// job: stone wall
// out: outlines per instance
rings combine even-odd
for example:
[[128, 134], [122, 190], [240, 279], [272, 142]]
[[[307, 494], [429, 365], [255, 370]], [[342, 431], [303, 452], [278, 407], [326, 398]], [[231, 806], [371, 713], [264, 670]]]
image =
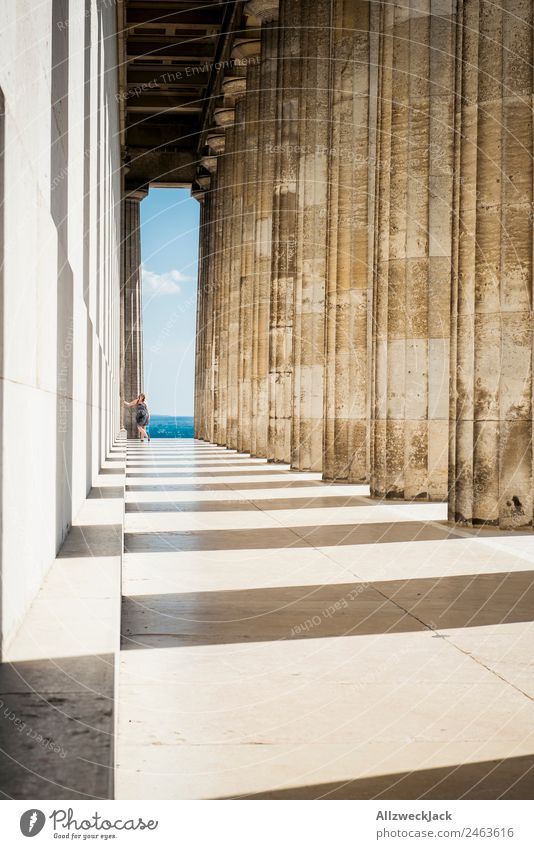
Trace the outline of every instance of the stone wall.
[[2, 638], [8, 643], [27, 610], [87, 494], [118, 429], [120, 180], [115, 4], [93, 0], [70, 4], [65, 0], [41, 2], [1, 0], [0, 11], [2, 21], [0, 83], [5, 103], [4, 266], [2, 294], [1, 378], [3, 447], [2, 460]]

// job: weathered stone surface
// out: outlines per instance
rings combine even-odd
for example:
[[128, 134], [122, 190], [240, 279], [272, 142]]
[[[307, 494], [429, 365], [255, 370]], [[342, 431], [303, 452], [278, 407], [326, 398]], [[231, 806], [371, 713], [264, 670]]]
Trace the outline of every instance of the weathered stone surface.
[[244, 176], [244, 104], [242, 98], [235, 105], [235, 124], [231, 133], [232, 175], [228, 190], [229, 200], [228, 210], [229, 218], [225, 223], [228, 233], [226, 261], [228, 272], [226, 287], [228, 292], [226, 306], [228, 315], [227, 324], [227, 340], [226, 344], [228, 363], [227, 388], [227, 425], [226, 446], [234, 449], [238, 447], [239, 401], [239, 363], [241, 355], [240, 338], [241, 257], [242, 247], [243, 184]]
[[370, 3], [365, 0], [350, 5], [339, 0], [332, 5], [332, 22], [333, 56], [330, 97], [331, 125], [329, 157], [329, 197], [324, 213], [323, 225], [328, 234], [328, 251], [326, 297], [326, 349], [324, 447], [323, 476], [329, 480], [367, 481], [368, 473], [367, 447], [369, 334], [368, 330], [369, 204], [373, 154], [372, 118], [369, 107], [369, 95], [373, 74], [370, 63]]
[[468, 36], [458, 43], [457, 66], [471, 69], [459, 76], [458, 111], [459, 140], [456, 162], [452, 344], [451, 385], [451, 419], [449, 519], [464, 524], [494, 524], [506, 529], [532, 525], [532, 262], [533, 138], [532, 97], [533, 5], [514, 0], [504, 8], [491, 9], [483, 0], [460, 0], [458, 7], [460, 20]]
[[[532, 208], [532, 150], [530, 6], [519, 0], [495, 17], [484, 0], [418, 1], [407, 7], [363, 0], [328, 4], [283, 0], [277, 17], [274, 2], [252, 2], [246, 7], [254, 30], [262, 20], [259, 62], [247, 70], [258, 91], [242, 104], [244, 77], [228, 78], [216, 120], [228, 127], [226, 135], [207, 138], [212, 150], [224, 150], [212, 208], [213, 232], [204, 249], [212, 254], [213, 291], [207, 296], [210, 330], [196, 355], [203, 371], [204, 432], [220, 443], [301, 469], [322, 470], [326, 479], [370, 482], [374, 497], [445, 501], [450, 488], [450, 518], [463, 522], [495, 522], [514, 527], [530, 523]], [[456, 13], [466, 23], [458, 39]], [[454, 281], [451, 332], [451, 277]]]
[[272, 22], [278, 20], [279, 10], [279, 0], [248, 0], [245, 6], [245, 12], [258, 18], [263, 24]]
[[324, 352], [325, 346], [324, 325], [328, 188], [329, 107], [330, 93], [330, 2], [306, 0], [302, 4], [301, 55], [301, 83], [298, 108], [298, 124], [299, 134], [296, 195], [296, 244], [293, 331], [293, 390], [291, 444], [291, 465], [295, 469], [321, 471], [323, 460], [323, 416]]
[[302, 5], [296, 0], [282, 0], [280, 7], [278, 38], [278, 65], [276, 115], [275, 175], [274, 180], [272, 236], [269, 354], [269, 411], [268, 458], [276, 462], [290, 462], [293, 401], [293, 347], [294, 291], [296, 271], [296, 234], [297, 222], [296, 195], [299, 154], [299, 110], [301, 78], [300, 28]]
[[240, 261], [239, 347], [238, 388], [239, 399], [237, 439], [237, 448], [241, 451], [251, 452], [256, 449], [253, 445], [254, 418], [253, 413], [253, 371], [258, 338], [258, 304], [254, 297], [256, 267], [254, 245], [256, 218], [258, 202], [258, 173], [259, 153], [258, 146], [259, 124], [259, 66], [255, 65], [247, 70], [247, 91], [243, 108], [242, 158], [243, 162], [242, 186], [237, 189], [242, 197], [242, 210], [240, 240], [237, 250]]
[[371, 491], [375, 497], [442, 500], [447, 498], [447, 409], [449, 365], [449, 323], [452, 237], [451, 218], [453, 181], [454, 21], [452, 6], [438, 9], [424, 0], [409, 7], [384, 6], [380, 32], [381, 54], [380, 83], [378, 93], [378, 148], [376, 182], [373, 329], [374, 336], [371, 459]]
[[259, 67], [259, 104], [257, 204], [254, 243], [254, 289], [253, 296], [256, 314], [252, 372], [252, 398], [253, 420], [251, 447], [252, 453], [261, 457], [268, 457], [269, 397], [269, 369], [270, 331], [272, 230], [275, 166], [277, 74], [278, 40], [278, 27], [272, 23], [265, 23], [261, 31], [261, 59]]

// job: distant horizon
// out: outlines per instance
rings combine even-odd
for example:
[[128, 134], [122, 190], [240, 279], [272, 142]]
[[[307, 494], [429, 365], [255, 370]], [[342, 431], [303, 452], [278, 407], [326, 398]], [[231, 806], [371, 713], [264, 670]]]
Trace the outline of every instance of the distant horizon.
[[152, 413], [150, 419], [147, 430], [151, 438], [190, 438], [194, 437], [194, 416], [169, 414]]
[[157, 413], [151, 412], [150, 415], [151, 418], [157, 417], [164, 418], [178, 418], [189, 419], [193, 420], [195, 415], [181, 415], [169, 413]]

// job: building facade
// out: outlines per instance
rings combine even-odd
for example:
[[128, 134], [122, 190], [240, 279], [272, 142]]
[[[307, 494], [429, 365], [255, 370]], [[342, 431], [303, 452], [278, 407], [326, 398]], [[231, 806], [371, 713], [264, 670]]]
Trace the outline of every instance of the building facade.
[[0, 84], [2, 95], [2, 286], [2, 637], [6, 645], [15, 633], [91, 487], [114, 437], [119, 431], [120, 216], [121, 188], [117, 67], [116, 11], [112, 4], [95, 0], [74, 4], [59, 0], [38, 4], [23, 1], [1, 3], [2, 41]]

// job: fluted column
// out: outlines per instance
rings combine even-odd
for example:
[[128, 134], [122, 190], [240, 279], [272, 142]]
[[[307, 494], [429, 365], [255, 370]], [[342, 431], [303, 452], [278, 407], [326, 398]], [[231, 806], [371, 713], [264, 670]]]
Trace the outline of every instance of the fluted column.
[[211, 368], [211, 384], [209, 389], [211, 397], [212, 417], [212, 441], [222, 445], [223, 417], [225, 422], [226, 409], [221, 407], [219, 386], [223, 305], [224, 307], [222, 277], [223, 253], [222, 243], [223, 235], [224, 206], [226, 195], [227, 163], [224, 154], [226, 139], [223, 132], [211, 134], [207, 140], [211, 151], [218, 156], [216, 177], [212, 182], [212, 209], [211, 242], [210, 285], [212, 309], [211, 327], [212, 335], [211, 353], [212, 357]]
[[323, 407], [325, 295], [328, 175], [330, 74], [330, 0], [301, 0], [301, 84], [298, 108], [299, 134], [298, 152], [296, 268], [294, 298], [293, 353], [293, 400], [291, 450], [291, 465], [295, 469], [321, 471], [323, 459]]
[[211, 173], [211, 178], [209, 190], [205, 195], [203, 211], [205, 225], [204, 239], [202, 244], [203, 254], [203, 285], [204, 293], [203, 304], [203, 335], [205, 342], [203, 356], [203, 397], [204, 433], [202, 438], [208, 441], [214, 441], [213, 377], [213, 358], [215, 311], [215, 296], [216, 292], [215, 277], [215, 251], [217, 184], [217, 157], [211, 155], [201, 158], [201, 165]]
[[[198, 288], [197, 299], [196, 353], [195, 364], [195, 437], [212, 442], [213, 437], [212, 380], [213, 358], [212, 352], [214, 311], [212, 278], [214, 224], [213, 220], [214, 194], [213, 186], [214, 178], [201, 176], [196, 179], [202, 186], [198, 191], [194, 190], [192, 194], [200, 203], [199, 254]], [[216, 171], [216, 158], [206, 156], [200, 161], [203, 167], [211, 171]]]
[[239, 451], [251, 452], [254, 423], [252, 405], [252, 376], [254, 353], [254, 347], [256, 343], [258, 306], [254, 298], [255, 272], [254, 255], [254, 242], [257, 200], [258, 196], [258, 134], [259, 108], [258, 87], [259, 69], [257, 63], [247, 69], [247, 87], [243, 108], [244, 112], [243, 149], [242, 153], [243, 169], [242, 179], [243, 183], [242, 193], [243, 201], [240, 244], [241, 276], [239, 325], [239, 412], [237, 447]]
[[282, 0], [280, 5], [278, 45], [276, 152], [273, 209], [270, 321], [269, 412], [268, 458], [276, 462], [291, 462], [291, 423], [293, 403], [292, 378], [294, 295], [296, 267], [296, 192], [299, 141], [298, 118], [300, 75], [300, 40], [301, 6], [300, 0]]
[[206, 422], [205, 397], [206, 365], [207, 341], [205, 323], [207, 294], [205, 280], [207, 271], [206, 242], [207, 225], [206, 214], [206, 205], [203, 198], [199, 198], [200, 202], [198, 269], [197, 303], [196, 318], [195, 351], [195, 379], [194, 410], [194, 434], [196, 438], [205, 439]]
[[331, 133], [331, 154], [329, 184], [329, 207], [324, 223], [328, 230], [326, 329], [325, 426], [323, 478], [361, 482], [367, 480], [368, 398], [368, 313], [369, 211], [368, 207], [370, 172], [374, 164], [370, 146], [370, 119], [369, 98], [372, 69], [370, 65], [370, 3], [364, 0], [348, 3], [343, 0], [335, 0], [332, 6]]
[[375, 280], [373, 319], [374, 342], [371, 465], [371, 492], [374, 497], [445, 500], [447, 493], [448, 396], [452, 178], [454, 61], [454, 19], [452, 3], [433, 14], [432, 0], [412, 0], [410, 6], [382, 5], [380, 75], [378, 98], [379, 131], [379, 156], [377, 182]]
[[227, 398], [228, 411], [226, 445], [235, 450], [238, 446], [239, 404], [240, 361], [242, 352], [240, 342], [241, 255], [242, 251], [241, 236], [243, 205], [244, 153], [244, 89], [233, 97], [234, 123], [227, 131], [227, 154], [231, 162], [231, 183], [227, 190], [229, 195], [228, 202], [229, 218], [225, 224], [228, 234], [226, 255], [224, 260], [227, 267], [227, 281], [225, 285], [227, 292], [227, 355], [228, 359]]
[[449, 518], [463, 524], [493, 524], [507, 529], [532, 525], [532, 265], [533, 143], [533, 4], [512, 0], [503, 7], [480, 0], [459, 0], [457, 135], [457, 146], [454, 218], [455, 223], [452, 328], [450, 478]]
[[[122, 322], [121, 333], [123, 361], [121, 371], [121, 401], [135, 399], [143, 389], [143, 360], [141, 268], [140, 221], [140, 202], [146, 195], [147, 191], [134, 191], [123, 198], [123, 213], [121, 315]], [[137, 433], [134, 414], [121, 403], [122, 411], [122, 426], [126, 429], [128, 438], [136, 437]]]
[[[215, 118], [219, 125], [225, 129], [225, 150], [220, 159], [220, 178], [219, 188], [220, 196], [218, 249], [217, 249], [218, 287], [218, 341], [217, 386], [217, 444], [229, 446], [228, 420], [231, 416], [229, 399], [229, 376], [233, 373], [231, 362], [237, 355], [235, 345], [231, 346], [229, 331], [232, 278], [231, 277], [231, 253], [233, 218], [233, 200], [235, 149], [235, 109], [227, 107], [215, 111]], [[233, 393], [230, 387], [230, 398]]]
[[252, 415], [251, 452], [258, 457], [268, 457], [269, 401], [269, 347], [272, 235], [275, 153], [276, 137], [276, 95], [278, 44], [278, 0], [250, 0], [246, 7], [247, 11], [257, 16], [262, 21], [260, 63], [258, 67], [259, 108], [256, 204], [254, 250], [253, 300], [254, 306], [254, 334], [252, 356]]

